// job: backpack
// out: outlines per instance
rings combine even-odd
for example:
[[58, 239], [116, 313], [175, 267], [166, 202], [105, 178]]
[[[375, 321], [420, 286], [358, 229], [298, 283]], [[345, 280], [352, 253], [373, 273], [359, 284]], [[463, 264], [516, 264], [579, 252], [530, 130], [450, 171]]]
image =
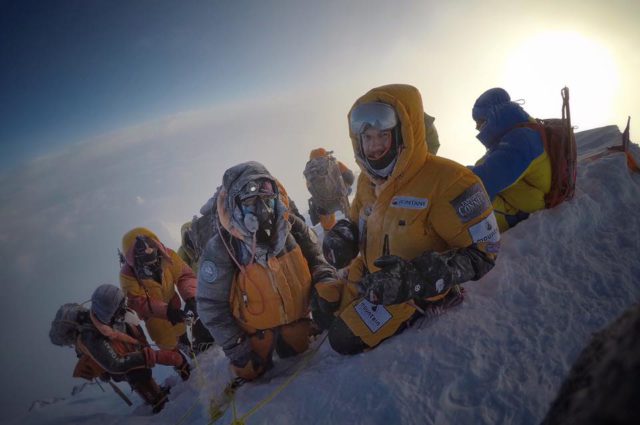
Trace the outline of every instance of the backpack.
[[343, 180], [339, 167], [335, 158], [329, 155], [310, 159], [306, 164], [303, 174], [305, 178], [307, 187], [312, 196], [314, 206], [325, 214], [333, 213], [339, 210], [346, 212], [348, 209], [348, 191]]
[[79, 332], [88, 313], [87, 309], [76, 303], [68, 303], [61, 306], [58, 310], [51, 324], [51, 328], [49, 334], [49, 338], [54, 345], [61, 346], [69, 346], [75, 344]]
[[565, 86], [561, 91], [563, 101], [562, 110], [562, 118], [544, 119], [537, 119], [535, 123], [526, 123], [518, 125], [518, 127], [526, 127], [538, 131], [543, 141], [545, 150], [550, 158], [551, 168], [551, 186], [550, 191], [545, 197], [545, 208], [552, 208], [573, 197], [575, 192], [577, 160], [577, 149], [574, 132], [571, 125], [569, 105], [569, 89]]
[[197, 269], [197, 265], [207, 243], [217, 231], [215, 222], [216, 222], [215, 210], [210, 209], [204, 210], [204, 214], [200, 217], [194, 216], [192, 220], [191, 225], [187, 232], [188, 237], [191, 242], [193, 249], [193, 256], [192, 261], [193, 267]]

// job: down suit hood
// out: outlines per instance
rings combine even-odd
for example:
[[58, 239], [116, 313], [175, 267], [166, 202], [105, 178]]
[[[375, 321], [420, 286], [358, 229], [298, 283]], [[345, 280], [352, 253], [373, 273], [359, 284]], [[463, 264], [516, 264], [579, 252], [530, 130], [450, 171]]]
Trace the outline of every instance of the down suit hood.
[[350, 136], [357, 164], [369, 177], [373, 181], [380, 186], [380, 190], [392, 185], [397, 181], [409, 179], [419, 171], [429, 155], [425, 141], [425, 123], [422, 99], [418, 90], [413, 86], [401, 84], [393, 84], [374, 88], [356, 100], [348, 115], [348, 123], [354, 108], [362, 104], [372, 102], [380, 102], [388, 104], [394, 107], [401, 127], [402, 143], [398, 147], [398, 156], [396, 164], [391, 174], [385, 181], [378, 179], [369, 172], [365, 164], [365, 158], [361, 145], [359, 135], [350, 131]]
[[472, 109], [472, 118], [476, 121], [485, 119], [486, 123], [476, 137], [488, 149], [494, 148], [506, 133], [517, 124], [529, 121], [530, 117], [518, 103], [511, 101], [509, 94], [503, 88], [493, 88], [484, 92], [476, 101]]
[[287, 195], [284, 189], [262, 164], [254, 161], [249, 161], [229, 168], [224, 174], [222, 184], [214, 196], [214, 203], [220, 223], [232, 236], [243, 241], [249, 248], [254, 244], [253, 235], [244, 224], [244, 217], [241, 209], [237, 202], [237, 198], [246, 184], [257, 179], [267, 179], [271, 181], [276, 189], [277, 197], [275, 212], [276, 216], [276, 233], [271, 241], [270, 246], [260, 246], [256, 248], [264, 250], [275, 255], [283, 249], [290, 226], [288, 219], [288, 206]]
[[167, 249], [160, 241], [156, 234], [147, 228], [142, 227], [138, 227], [126, 232], [122, 239], [122, 251], [124, 254], [126, 263], [135, 271], [134, 247], [137, 236], [146, 236], [152, 246], [157, 249], [162, 259], [172, 263], [172, 261]]

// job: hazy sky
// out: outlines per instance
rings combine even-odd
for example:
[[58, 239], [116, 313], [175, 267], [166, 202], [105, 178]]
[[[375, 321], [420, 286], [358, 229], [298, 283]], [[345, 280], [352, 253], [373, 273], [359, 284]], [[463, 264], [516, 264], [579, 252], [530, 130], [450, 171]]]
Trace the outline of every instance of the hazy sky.
[[442, 146], [439, 154], [469, 165], [483, 154], [469, 113], [477, 96], [490, 87], [503, 86], [535, 117], [557, 117], [560, 113], [562, 85], [570, 86], [573, 123], [583, 129], [625, 122], [627, 115], [640, 120], [640, 54], [640, 1], [501, 2], [497, 1], [111, 1], [0, 1], [0, 255], [7, 260], [1, 275], [3, 293], [0, 310], [6, 334], [0, 383], [13, 382], [16, 388], [2, 387], [1, 411], [7, 415], [29, 406], [30, 400], [69, 393], [74, 353], [51, 345], [47, 336], [50, 321], [60, 303], [86, 300], [98, 283], [117, 282], [118, 265], [115, 253], [123, 233], [138, 224], [152, 227], [171, 248], [177, 248], [179, 225], [190, 218], [213, 193], [225, 169], [241, 161], [260, 160], [284, 183], [294, 200], [303, 208], [307, 198], [302, 172], [309, 150], [321, 146], [334, 150], [339, 158], [354, 167], [345, 118], [352, 101], [372, 87], [390, 83], [410, 83], [421, 89], [425, 111], [435, 116]]

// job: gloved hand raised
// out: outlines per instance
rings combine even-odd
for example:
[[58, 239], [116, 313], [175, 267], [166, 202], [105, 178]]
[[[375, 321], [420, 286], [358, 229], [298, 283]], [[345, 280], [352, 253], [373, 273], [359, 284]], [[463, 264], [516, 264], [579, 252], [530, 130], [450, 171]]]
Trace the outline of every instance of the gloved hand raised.
[[[435, 296], [439, 293], [436, 282], [427, 281], [422, 277], [420, 272], [411, 261], [404, 260], [400, 257], [392, 255], [383, 256], [374, 261], [374, 265], [382, 270], [367, 275], [363, 278], [360, 284], [363, 295], [367, 300], [374, 304], [390, 305], [403, 303], [414, 298]], [[442, 292], [442, 282], [440, 286]]]
[[345, 219], [341, 219], [334, 225], [332, 229], [325, 233], [322, 245], [323, 254], [328, 263], [338, 269], [344, 268], [349, 265], [353, 259], [357, 256], [359, 251], [358, 240], [358, 229], [357, 225]]
[[210, 344], [214, 342], [214, 339], [203, 323], [198, 317], [196, 298], [190, 298], [185, 301], [185, 316], [188, 318], [187, 323], [192, 325], [192, 333], [194, 349], [197, 352], [205, 350]]
[[198, 317], [197, 308], [197, 304], [196, 299], [194, 297], [187, 299], [185, 302], [185, 306], [184, 311], [185, 313], [192, 312], [193, 312], [194, 317]]

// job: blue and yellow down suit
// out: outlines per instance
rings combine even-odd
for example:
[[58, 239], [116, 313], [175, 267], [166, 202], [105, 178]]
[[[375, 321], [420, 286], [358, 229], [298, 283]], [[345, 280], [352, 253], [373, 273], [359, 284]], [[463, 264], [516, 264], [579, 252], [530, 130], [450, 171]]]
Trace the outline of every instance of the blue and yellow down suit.
[[472, 116], [475, 121], [487, 121], [476, 136], [487, 149], [487, 153], [472, 168], [473, 172], [480, 177], [492, 202], [500, 230], [504, 231], [514, 226], [534, 212], [545, 208], [545, 195], [550, 192], [551, 180], [551, 163], [540, 134], [535, 130], [518, 126], [532, 121], [528, 114], [516, 103], [511, 101], [508, 93], [503, 88], [492, 88], [483, 93], [476, 101], [472, 110]]

